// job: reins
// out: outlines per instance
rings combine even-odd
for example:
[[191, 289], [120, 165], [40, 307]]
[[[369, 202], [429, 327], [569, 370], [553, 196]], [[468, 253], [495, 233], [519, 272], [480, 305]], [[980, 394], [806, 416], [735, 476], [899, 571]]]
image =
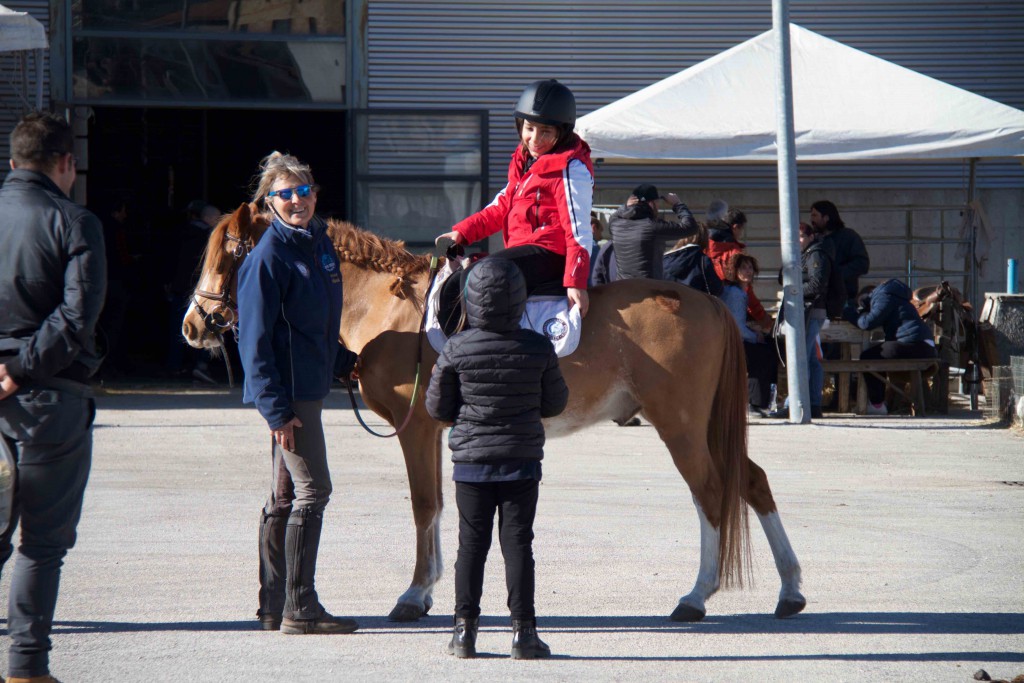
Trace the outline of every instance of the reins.
[[344, 382], [349, 396], [352, 408], [359, 423], [369, 434], [381, 438], [390, 438], [399, 435], [409, 423], [414, 410], [421, 378], [422, 353], [429, 302], [429, 294], [434, 280], [439, 269], [439, 256], [446, 252], [453, 242], [447, 239], [439, 242], [436, 246], [430, 262], [430, 268], [424, 295], [423, 311], [421, 317], [417, 337], [416, 369], [413, 389], [409, 404], [409, 409], [401, 425], [389, 434], [380, 434], [368, 426], [361, 416], [352, 387], [352, 383], [346, 378]]

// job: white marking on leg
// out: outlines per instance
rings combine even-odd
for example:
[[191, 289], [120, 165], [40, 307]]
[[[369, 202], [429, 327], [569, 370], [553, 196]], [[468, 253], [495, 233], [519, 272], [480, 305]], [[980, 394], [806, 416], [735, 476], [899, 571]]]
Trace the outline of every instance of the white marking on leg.
[[398, 599], [398, 604], [413, 604], [427, 612], [432, 605], [432, 594], [433, 588], [440, 579], [443, 573], [443, 562], [441, 548], [441, 538], [440, 527], [442, 510], [438, 509], [429, 528], [425, 533], [432, 535], [433, 547], [432, 557], [428, 561], [428, 572], [423, 585], [411, 585]]
[[718, 559], [720, 531], [711, 525], [697, 500], [693, 498], [700, 522], [701, 534], [701, 546], [700, 567], [695, 585], [689, 594], [680, 599], [680, 604], [685, 604], [705, 613], [705, 601], [719, 589], [718, 568]]
[[799, 564], [783, 526], [778, 511], [758, 516], [772, 552], [781, 581], [779, 600], [805, 600], [799, 590], [801, 579], [801, 572]]

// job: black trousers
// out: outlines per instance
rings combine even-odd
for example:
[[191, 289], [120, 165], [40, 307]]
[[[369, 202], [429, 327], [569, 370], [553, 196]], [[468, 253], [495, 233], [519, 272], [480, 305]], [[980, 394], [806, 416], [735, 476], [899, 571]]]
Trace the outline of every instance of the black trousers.
[[15, 529], [20, 526], [21, 535], [10, 586], [7, 628], [11, 637], [8, 676], [28, 678], [47, 675], [51, 632], [64, 556], [74, 545], [91, 463], [94, 401], [86, 395], [64, 390], [23, 387], [0, 403], [0, 436], [16, 461], [16, 485], [9, 526], [0, 537], [0, 567], [4, 566], [14, 551], [13, 540]]
[[[936, 358], [936, 348], [922, 341], [908, 344], [893, 341], [886, 341], [881, 344], [869, 347], [860, 353], [860, 359], [919, 359]], [[885, 383], [870, 373], [864, 373], [869, 400], [875, 404], [883, 403], [885, 397]]]
[[[520, 269], [524, 276], [528, 296], [537, 295], [554, 295], [565, 293], [562, 286], [566, 257], [536, 245], [523, 245], [500, 250], [491, 254], [486, 258], [502, 258], [513, 261]], [[465, 290], [468, 273], [476, 263], [446, 282], [441, 292], [439, 318], [446, 335], [451, 336], [457, 329], [462, 316], [461, 295]]]
[[491, 543], [494, 513], [498, 512], [499, 540], [504, 561], [508, 596], [507, 604], [513, 619], [535, 619], [535, 564], [532, 551], [533, 527], [540, 483], [534, 479], [505, 482], [470, 483], [456, 481], [456, 499], [459, 515], [459, 546], [455, 569], [456, 617], [474, 618], [479, 617], [486, 559]]
[[774, 342], [770, 341], [768, 343], [752, 344], [747, 342], [743, 343], [746, 359], [747, 367], [749, 404], [762, 409], [768, 409], [770, 401], [770, 385], [777, 382], [778, 370], [778, 361]]

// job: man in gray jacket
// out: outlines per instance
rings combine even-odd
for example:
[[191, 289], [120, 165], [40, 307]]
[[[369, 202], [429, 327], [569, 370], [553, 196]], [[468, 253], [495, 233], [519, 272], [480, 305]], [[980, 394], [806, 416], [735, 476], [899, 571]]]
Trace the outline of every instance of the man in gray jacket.
[[[697, 225], [693, 215], [677, 195], [670, 193], [664, 197], [660, 196], [655, 186], [648, 184], [643, 184], [634, 189], [626, 204], [615, 212], [610, 220], [610, 225], [618, 279], [642, 278], [663, 279], [663, 266], [662, 257], [668, 242], [673, 242], [696, 233]], [[679, 219], [679, 223], [660, 219], [657, 206], [659, 200], [664, 200], [671, 206]]]
[[[0, 447], [4, 463], [15, 465], [17, 486], [9, 509], [0, 509], [0, 568], [13, 555], [12, 535], [20, 520], [21, 536], [10, 588], [7, 628], [11, 636], [7, 682], [49, 683], [49, 643], [63, 557], [74, 544], [91, 460], [94, 403], [87, 382], [100, 364], [93, 335], [105, 297], [106, 269], [102, 225], [94, 215], [67, 198], [77, 175], [72, 132], [64, 118], [47, 112], [26, 115], [10, 134], [11, 171], [0, 190], [0, 245], [0, 372]], [[11, 493], [0, 480], [0, 493]]]

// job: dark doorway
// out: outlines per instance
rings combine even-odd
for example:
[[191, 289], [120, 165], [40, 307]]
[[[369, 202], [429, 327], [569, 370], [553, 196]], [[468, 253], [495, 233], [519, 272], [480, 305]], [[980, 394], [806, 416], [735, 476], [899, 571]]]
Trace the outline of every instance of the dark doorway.
[[[187, 223], [185, 207], [194, 200], [204, 200], [227, 213], [249, 199], [260, 159], [273, 150], [293, 154], [310, 165], [322, 189], [316, 211], [323, 216], [345, 217], [345, 142], [346, 116], [344, 112], [302, 112], [230, 109], [216, 110], [95, 107], [89, 128], [89, 166], [87, 175], [89, 206], [103, 221], [108, 234], [108, 257], [122, 261], [112, 291], [122, 287], [121, 302], [109, 303], [104, 327], [112, 347], [105, 369], [105, 375], [133, 379], [157, 378], [168, 374], [168, 358], [182, 351], [187, 355], [185, 371], [194, 360], [190, 351], [174, 346], [184, 342], [175, 331], [175, 317], [180, 326], [179, 302], [172, 301], [166, 290], [181, 262], [196, 257], [180, 255], [179, 238]], [[113, 215], [126, 205], [127, 220], [118, 224]], [[176, 368], [170, 374], [189, 378], [191, 374]], [[116, 226], [121, 239], [110, 239]]]

